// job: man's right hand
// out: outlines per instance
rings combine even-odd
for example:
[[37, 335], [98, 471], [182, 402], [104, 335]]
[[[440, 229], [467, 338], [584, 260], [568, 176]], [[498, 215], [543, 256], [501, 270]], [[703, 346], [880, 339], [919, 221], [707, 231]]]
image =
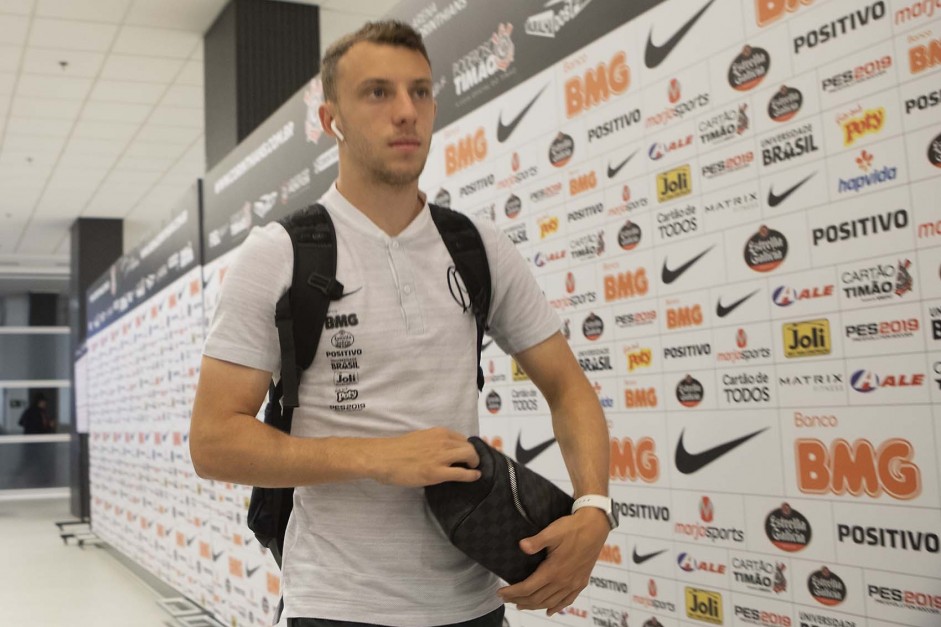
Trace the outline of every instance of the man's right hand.
[[449, 481], [471, 482], [480, 478], [480, 472], [476, 469], [480, 460], [473, 445], [463, 435], [442, 427], [436, 427], [395, 437], [371, 440], [367, 452], [371, 469], [370, 475], [381, 483], [409, 487], [422, 487]]

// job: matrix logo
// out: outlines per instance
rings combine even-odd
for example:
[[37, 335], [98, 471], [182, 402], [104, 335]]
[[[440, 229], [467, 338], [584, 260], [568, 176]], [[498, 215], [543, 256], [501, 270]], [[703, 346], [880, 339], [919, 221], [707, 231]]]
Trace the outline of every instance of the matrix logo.
[[688, 618], [704, 622], [715, 625], [722, 625], [724, 616], [722, 602], [722, 594], [697, 588], [685, 587], [686, 610], [686, 614]]
[[796, 303], [821, 298], [830, 297], [834, 295], [834, 285], [829, 285], [815, 286], [811, 288], [804, 288], [796, 289], [790, 286], [783, 285], [776, 288], [772, 294], [772, 299], [775, 305], [779, 307], [788, 307]]
[[784, 355], [788, 358], [794, 358], [825, 355], [830, 354], [831, 350], [830, 328], [828, 318], [808, 321], [787, 323], [782, 326]]

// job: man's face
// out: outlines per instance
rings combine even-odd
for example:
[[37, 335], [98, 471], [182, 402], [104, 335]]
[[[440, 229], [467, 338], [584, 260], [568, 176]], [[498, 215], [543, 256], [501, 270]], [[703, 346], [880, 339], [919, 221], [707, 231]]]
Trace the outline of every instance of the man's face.
[[345, 139], [342, 144], [345, 159], [341, 166], [356, 168], [372, 179], [387, 185], [407, 185], [418, 179], [427, 158], [435, 113], [430, 66], [420, 52], [403, 47], [360, 42], [351, 47], [338, 63], [337, 82], [337, 100], [333, 110]]

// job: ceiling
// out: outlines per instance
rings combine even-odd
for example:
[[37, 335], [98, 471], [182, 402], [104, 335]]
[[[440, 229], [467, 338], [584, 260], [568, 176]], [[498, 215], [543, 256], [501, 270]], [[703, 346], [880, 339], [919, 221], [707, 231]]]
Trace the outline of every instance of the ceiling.
[[[168, 221], [176, 203], [205, 171], [202, 34], [209, 28], [228, 0], [0, 0], [0, 295], [28, 291], [62, 291], [68, 280], [69, 227], [77, 217], [124, 219], [124, 244], [127, 251]], [[321, 49], [339, 36], [387, 12], [397, 0], [303, 0], [321, 7]]]

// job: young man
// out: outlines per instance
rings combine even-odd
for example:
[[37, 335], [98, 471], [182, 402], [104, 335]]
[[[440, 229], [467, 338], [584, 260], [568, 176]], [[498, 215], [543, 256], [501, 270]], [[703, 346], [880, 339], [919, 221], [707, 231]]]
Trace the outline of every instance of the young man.
[[[334, 621], [414, 627], [454, 624], [500, 626], [505, 602], [555, 613], [571, 603], [584, 588], [610, 528], [603, 509], [586, 506], [520, 543], [528, 554], [548, 548], [548, 558], [528, 580], [506, 587], [450, 544], [425, 506], [422, 487], [440, 482], [477, 480], [477, 454], [465, 437], [478, 431], [474, 318], [455, 303], [448, 288], [448, 270], [454, 265], [431, 219], [426, 200], [417, 183], [428, 154], [435, 113], [430, 63], [419, 35], [403, 23], [387, 22], [368, 25], [332, 45], [321, 62], [325, 99], [319, 118], [339, 144], [339, 176], [321, 200], [337, 227], [337, 278], [346, 287], [343, 299], [332, 302], [327, 316], [346, 316], [347, 327], [325, 330], [312, 366], [303, 375], [290, 437], [255, 420], [280, 357], [274, 319], [275, 303], [291, 283], [293, 256], [288, 233], [277, 223], [252, 231], [230, 269], [206, 345], [191, 427], [191, 455], [199, 476], [256, 486], [297, 487], [283, 555], [283, 593], [290, 626], [332, 625]], [[560, 324], [512, 243], [491, 225], [478, 224], [492, 271], [491, 337], [518, 361], [548, 400], [555, 432], [577, 495], [607, 495], [609, 444], [606, 425], [597, 397], [558, 330]], [[346, 380], [355, 380], [356, 399], [340, 393], [334, 368], [346, 369]]]

